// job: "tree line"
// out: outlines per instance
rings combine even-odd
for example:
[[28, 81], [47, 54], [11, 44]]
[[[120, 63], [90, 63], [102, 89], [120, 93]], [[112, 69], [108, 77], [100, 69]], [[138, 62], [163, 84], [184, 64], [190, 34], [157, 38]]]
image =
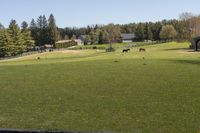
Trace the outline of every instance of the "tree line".
[[[85, 37], [85, 41], [86, 45], [89, 41], [92, 44], [96, 43], [100, 44], [107, 43], [109, 42], [108, 29], [108, 27], [114, 27], [116, 34], [117, 35], [118, 33], [123, 34], [135, 34], [136, 38], [132, 41], [143, 41], [147, 40], [156, 41], [171, 39], [175, 39], [179, 41], [184, 41], [189, 40], [190, 36], [190, 26], [188, 20], [177, 20], [173, 19], [175, 20], [165, 20], [157, 22], [134, 23], [133, 23], [122, 25], [116, 24], [100, 25], [96, 25], [88, 26], [84, 28], [78, 28], [72, 27], [74, 28], [69, 28], [59, 29], [61, 35], [61, 39], [79, 38], [82, 35], [86, 35]], [[167, 29], [173, 31], [169, 32], [172, 33], [169, 37], [164, 35]], [[121, 36], [117, 36], [115, 42], [120, 42]], [[161, 34], [160, 36], [161, 32], [162, 30], [162, 36]]]
[[[181, 14], [179, 19], [168, 20], [164, 20], [156, 22], [155, 22], [133, 23], [121, 25], [116, 25], [112, 24], [106, 25], [93, 25], [82, 28], [75, 28], [77, 27], [69, 28], [70, 27], [64, 28], [60, 28], [59, 30], [61, 35], [61, 39], [65, 39], [76, 38], [80, 37], [82, 35], [86, 35], [85, 42], [85, 43], [90, 42], [92, 43], [90, 44], [97, 43], [101, 44], [104, 43], [109, 43], [107, 28], [112, 25], [117, 29], [121, 29], [120, 30], [115, 32], [126, 33], [133, 33], [137, 36], [136, 37], [133, 41], [146, 41], [144, 40], [159, 41], [164, 40], [164, 41], [168, 40], [187, 41], [191, 40], [191, 38], [199, 34], [200, 34], [200, 19], [199, 15], [195, 15], [191, 13], [186, 13]], [[119, 37], [115, 37], [118, 38], [114, 41], [119, 41]]]
[[43, 45], [48, 44], [55, 45], [55, 44], [60, 38], [60, 34], [57, 27], [55, 18], [54, 18], [53, 14], [51, 14], [48, 19], [49, 20], [47, 20], [45, 15], [42, 15], [38, 17], [37, 21], [36, 22], [33, 18], [30, 24], [30, 30], [33, 38], [34, 38], [36, 46], [45, 46]]
[[38, 17], [37, 21], [36, 23], [34, 19], [33, 18], [29, 26], [27, 22], [23, 21], [20, 28], [15, 20], [11, 20], [10, 24], [8, 28], [4, 28], [4, 27], [1, 23], [0, 26], [0, 57], [11, 56], [34, 50], [35, 45], [36, 46], [43, 46], [47, 44], [55, 45], [56, 41], [58, 41], [60, 37], [60, 34], [56, 25], [56, 21], [53, 15], [51, 14], [48, 20], [46, 19], [45, 15], [41, 16]]
[[65, 40], [70, 39], [74, 40], [84, 35], [84, 44], [93, 44], [97, 43], [100, 44], [109, 43], [111, 47], [113, 42], [122, 42], [121, 33], [134, 33], [136, 37], [135, 37], [133, 41], [159, 41], [163, 40], [166, 41], [170, 40], [185, 41], [190, 41], [194, 37], [200, 34], [200, 15], [195, 15], [191, 13], [183, 13], [180, 15], [180, 19], [164, 20], [156, 22], [134, 23], [127, 24], [121, 25], [117, 24], [99, 25], [93, 25], [85, 27], [79, 28], [74, 27], [72, 28], [69, 27], [65, 28], [57, 28], [56, 21], [52, 13], [47, 20], [45, 15], [40, 16], [35, 20], [33, 18], [29, 26], [25, 20], [21, 25], [21, 27], [19, 27], [15, 20], [12, 20], [8, 28], [6, 28], [0, 23], [0, 56], [11, 56], [23, 53], [33, 49], [34, 46], [43, 46], [46, 44], [56, 45], [54, 44], [59, 40]]
[[2, 26], [0, 26], [0, 57], [8, 56], [12, 56], [23, 53], [28, 51], [34, 47], [34, 41], [31, 35], [31, 33], [29, 29], [28, 28], [28, 24], [25, 22], [22, 23], [21, 28], [18, 26], [15, 20], [11, 20], [9, 27], [7, 29]]

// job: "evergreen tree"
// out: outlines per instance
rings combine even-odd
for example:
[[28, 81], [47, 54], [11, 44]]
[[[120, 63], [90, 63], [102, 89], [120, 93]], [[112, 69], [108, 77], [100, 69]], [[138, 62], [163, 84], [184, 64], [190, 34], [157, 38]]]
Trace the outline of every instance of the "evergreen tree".
[[135, 32], [137, 40], [139, 41], [143, 41], [145, 38], [145, 28], [144, 24], [140, 23], [139, 23], [136, 29], [136, 32]]
[[86, 34], [89, 34], [92, 30], [92, 28], [88, 25], [86, 30]]
[[22, 30], [29, 28], [28, 27], [28, 23], [24, 21], [23, 21], [21, 25]]
[[37, 20], [37, 28], [42, 29], [43, 27], [43, 16], [39, 16]]
[[153, 39], [153, 35], [150, 25], [150, 23], [146, 23], [145, 28], [145, 39], [148, 40], [152, 40]]
[[37, 27], [36, 23], [34, 19], [32, 19], [30, 25], [31, 30], [32, 29]]
[[43, 15], [42, 18], [42, 28], [44, 29], [48, 27], [48, 23], [45, 15]]
[[36, 35], [37, 33], [36, 42], [38, 46], [42, 46], [49, 43], [49, 34], [48, 34], [49, 32], [47, 19], [46, 18], [44, 14], [43, 16], [39, 16], [37, 20], [37, 31]]
[[11, 49], [12, 51], [11, 47], [12, 49], [11, 45], [12, 46], [11, 40], [9, 35], [6, 30], [0, 30], [0, 57], [9, 56], [13, 55], [12, 54]]
[[153, 40], [153, 35], [152, 31], [150, 27], [148, 27], [147, 37], [148, 35], [147, 40]]
[[103, 32], [104, 31], [100, 31], [99, 35], [98, 44], [103, 44], [104, 43]]
[[40, 30], [41, 34], [40, 32], [41, 40], [41, 44], [44, 45], [49, 43], [49, 37], [48, 39], [49, 34], [48, 23], [46, 18], [44, 14], [42, 17], [42, 29]]
[[24, 47], [24, 42], [23, 37], [21, 33], [20, 29], [15, 20], [11, 20], [11, 22], [8, 29], [8, 33], [10, 34], [11, 38], [11, 42], [13, 43], [12, 50], [12, 55], [20, 54], [24, 52], [26, 49], [25, 45]]
[[97, 30], [99, 27], [97, 24], [94, 26], [94, 30]]
[[22, 22], [22, 31], [21, 31], [23, 36], [24, 44], [23, 44], [25, 48], [26, 46], [26, 51], [33, 49], [34, 45], [34, 41], [31, 35], [31, 32], [28, 28], [28, 24], [26, 22]]
[[38, 33], [37, 35], [38, 31], [37, 25], [34, 19], [33, 18], [30, 24], [30, 27], [31, 35], [35, 42], [35, 44], [38, 44]]
[[53, 15], [54, 14], [51, 14], [48, 21], [49, 21], [49, 43], [55, 45], [56, 41], [58, 41], [59, 37], [59, 33], [56, 25], [56, 21]]
[[162, 26], [163, 25], [159, 22], [158, 22], [154, 23], [154, 25], [152, 26], [153, 40], [160, 40], [160, 33]]
[[43, 46], [44, 45], [43, 36], [42, 31], [43, 33], [43, 16], [39, 16], [37, 20], [37, 40], [36, 41], [38, 46]]

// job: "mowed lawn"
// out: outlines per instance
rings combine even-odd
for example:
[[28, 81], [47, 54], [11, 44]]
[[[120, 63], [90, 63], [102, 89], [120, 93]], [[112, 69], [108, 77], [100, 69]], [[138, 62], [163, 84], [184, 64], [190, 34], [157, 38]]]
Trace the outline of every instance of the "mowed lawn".
[[[40, 129], [72, 131], [78, 131], [124, 133], [200, 133], [200, 53], [188, 52], [189, 43], [174, 43], [146, 46], [147, 52], [138, 52], [139, 47], [134, 48], [128, 53], [122, 53], [120, 49], [113, 53], [106, 53], [100, 50], [86, 50], [74, 52], [56, 52], [33, 55], [8, 61], [0, 61], [0, 128]], [[42, 58], [37, 61], [37, 57]]]

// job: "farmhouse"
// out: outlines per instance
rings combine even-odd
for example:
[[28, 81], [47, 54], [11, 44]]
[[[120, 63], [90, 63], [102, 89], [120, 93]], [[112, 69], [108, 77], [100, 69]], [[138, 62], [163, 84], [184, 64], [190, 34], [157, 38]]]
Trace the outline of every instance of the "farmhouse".
[[74, 39], [75, 43], [76, 41], [79, 46], [84, 45], [84, 42], [80, 39], [75, 39], [77, 40], [75, 40]]
[[50, 44], [46, 44], [44, 45], [45, 49], [53, 49], [53, 45]]
[[136, 38], [135, 34], [121, 34], [122, 42], [126, 43], [127, 42], [134, 42], [132, 41]]

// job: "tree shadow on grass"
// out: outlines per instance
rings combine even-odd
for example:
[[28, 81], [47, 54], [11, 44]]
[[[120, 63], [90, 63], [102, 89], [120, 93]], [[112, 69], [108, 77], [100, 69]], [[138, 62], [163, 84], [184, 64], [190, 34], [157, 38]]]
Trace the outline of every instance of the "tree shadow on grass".
[[187, 64], [196, 65], [200, 65], [200, 60], [169, 60], [175, 63]]
[[98, 52], [100, 53], [95, 53], [87, 55], [76, 55], [68, 57], [64, 57], [54, 58], [46, 58], [46, 60], [71, 60], [80, 59], [91, 58], [100, 56], [105, 54], [107, 52]]
[[164, 49], [164, 51], [175, 51], [180, 50], [189, 51], [187, 52], [192, 51], [192, 49], [186, 48], [171, 48], [169, 49]]
[[[22, 66], [35, 65], [39, 65], [54, 64], [73, 61], [78, 62], [83, 62], [80, 60], [86, 61], [88, 61], [83, 59], [95, 58], [106, 54], [108, 52], [97, 52], [99, 53], [95, 53], [87, 55], [78, 55], [67, 57], [50, 58], [41, 57], [40, 59], [34, 58], [30, 60], [31, 61], [23, 64], [21, 64], [19, 62], [24, 62], [24, 60], [15, 60], [10, 62], [8, 61], [4, 61], [0, 62], [0, 67], [11, 66]], [[14, 64], [17, 63], [19, 63], [19, 64]], [[76, 59], [81, 59], [79, 60]], [[38, 57], [40, 57], [39, 55]]]
[[[102, 55], [106, 53], [107, 52], [97, 52], [99, 53], [95, 53], [86, 55], [76, 55], [68, 57], [63, 57], [53, 58], [49, 57], [49, 58], [44, 57], [41, 55], [42, 56], [38, 55], [38, 56], [40, 59], [33, 57], [35, 58], [31, 58], [35, 60], [35, 61], [38, 60], [36, 61], [43, 60], [66, 60], [81, 59], [93, 57], [97, 57]], [[25, 60], [17, 60], [18, 59], [14, 57], [12, 57], [8, 59], [6, 58], [2, 60], [0, 60], [0, 63], [9, 63], [9, 61], [13, 62], [17, 62], [22, 61], [22, 62]], [[16, 60], [9, 60], [11, 59], [16, 59]]]

